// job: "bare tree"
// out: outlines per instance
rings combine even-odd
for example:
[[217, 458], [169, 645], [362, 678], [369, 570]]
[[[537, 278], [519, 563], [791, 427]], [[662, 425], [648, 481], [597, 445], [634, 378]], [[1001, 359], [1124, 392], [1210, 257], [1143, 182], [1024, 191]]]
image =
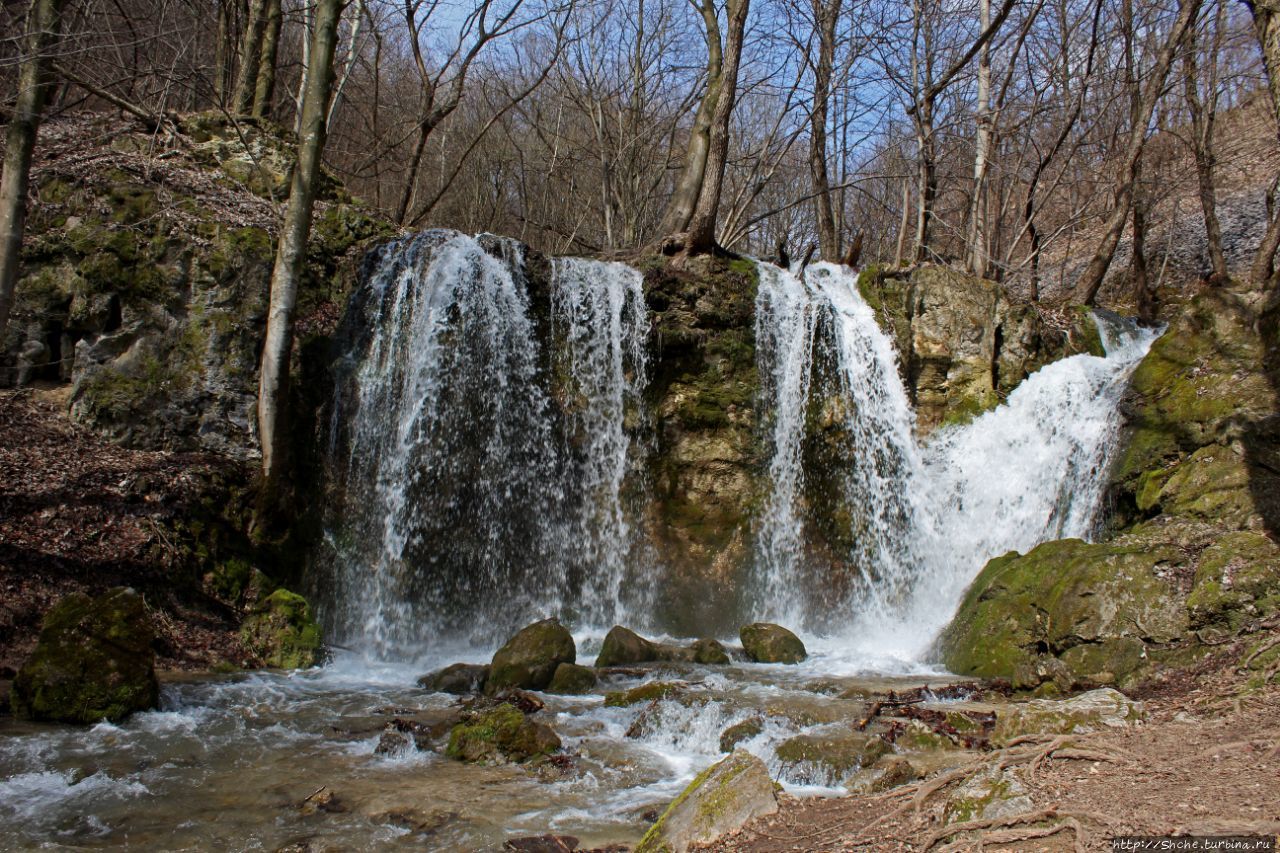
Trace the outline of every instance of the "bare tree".
[[[1255, 31], [1261, 50], [1273, 112], [1277, 122], [1277, 130], [1280, 131], [1280, 2], [1276, 0], [1243, 0], [1252, 13]], [[1280, 211], [1276, 211], [1275, 197], [1280, 179], [1273, 181], [1268, 193], [1269, 207], [1273, 208], [1269, 227], [1255, 255], [1251, 271], [1253, 281], [1260, 284], [1270, 282], [1274, 285], [1275, 259], [1277, 251], [1280, 247]]]

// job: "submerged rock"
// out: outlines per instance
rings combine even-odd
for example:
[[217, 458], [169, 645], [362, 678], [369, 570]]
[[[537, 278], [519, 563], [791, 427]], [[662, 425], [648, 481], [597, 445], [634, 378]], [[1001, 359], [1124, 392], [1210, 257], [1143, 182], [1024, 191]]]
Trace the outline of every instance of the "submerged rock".
[[744, 751], [738, 751], [701, 773], [666, 810], [636, 846], [634, 853], [684, 853], [694, 844], [711, 844], [726, 834], [759, 817], [775, 813], [778, 807], [774, 784], [764, 763], [758, 758]]
[[764, 725], [763, 717], [755, 716], [725, 729], [721, 734], [719, 740], [720, 751], [726, 753], [732, 753], [740, 743], [751, 739], [757, 736], [762, 732]]
[[626, 707], [636, 704], [658, 700], [669, 699], [679, 695], [689, 686], [682, 682], [651, 682], [625, 691], [612, 691], [605, 694], [605, 707]]
[[563, 663], [576, 663], [576, 647], [571, 634], [555, 617], [531, 624], [522, 629], [494, 654], [485, 690], [489, 694], [508, 687], [540, 690], [546, 688], [551, 681], [558, 666]]
[[561, 663], [556, 669], [551, 681], [546, 689], [549, 693], [569, 695], [577, 695], [590, 692], [596, 685], [598, 681], [596, 674], [591, 668], [570, 663]]
[[1121, 728], [1135, 725], [1144, 719], [1145, 713], [1142, 703], [1133, 701], [1115, 689], [1101, 688], [1064, 700], [1038, 699], [1012, 704], [998, 711], [996, 726], [990, 738], [997, 747], [1025, 734], [1072, 734], [1093, 732], [1106, 728]]
[[465, 695], [479, 692], [483, 689], [491, 667], [486, 664], [476, 664], [456, 663], [424, 676], [418, 680], [419, 686], [438, 692], [460, 695]]
[[449, 757], [471, 763], [498, 764], [524, 762], [539, 756], [552, 754], [561, 748], [561, 740], [550, 727], [530, 719], [513, 706], [505, 703], [475, 714], [451, 730], [446, 753]]
[[731, 663], [731, 659], [725, 647], [715, 639], [703, 638], [695, 642], [690, 648], [693, 654], [693, 661], [700, 664], [713, 665], [726, 665]]
[[794, 633], [778, 625], [767, 623], [755, 623], [743, 627], [740, 632], [740, 638], [747, 655], [753, 661], [765, 663], [781, 663], [792, 664], [806, 660], [807, 652], [803, 643]]
[[788, 766], [788, 774], [793, 777], [807, 777], [808, 781], [821, 784], [836, 784], [862, 768], [872, 766], [877, 760], [891, 751], [890, 745], [878, 736], [849, 731], [824, 734], [810, 734], [794, 737], [780, 743], [775, 751], [778, 760]]
[[266, 666], [284, 669], [301, 669], [315, 666], [323, 662], [323, 648], [320, 628], [313, 618], [310, 606], [302, 596], [284, 589], [278, 589], [257, 605], [242, 625], [241, 638], [247, 648]]
[[80, 592], [65, 597], [46, 614], [36, 647], [13, 682], [10, 703], [15, 716], [36, 720], [88, 724], [105, 720], [117, 721], [136, 711], [156, 708], [160, 691], [154, 667], [153, 631], [143, 598], [131, 589], [118, 588], [94, 599]]

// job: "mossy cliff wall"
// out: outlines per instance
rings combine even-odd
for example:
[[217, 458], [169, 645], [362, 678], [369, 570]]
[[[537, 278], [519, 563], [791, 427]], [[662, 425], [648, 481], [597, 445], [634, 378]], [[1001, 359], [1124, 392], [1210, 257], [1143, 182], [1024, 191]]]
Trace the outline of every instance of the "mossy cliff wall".
[[[1073, 540], [1047, 543], [1024, 555], [1010, 554], [990, 562], [973, 585], [939, 645], [943, 659], [956, 673], [1011, 678], [1018, 687], [1032, 687], [1042, 682], [1132, 682], [1152, 674], [1153, 665], [1186, 663], [1232, 640], [1248, 650], [1280, 607], [1280, 436], [1277, 388], [1277, 313], [1265, 294], [1236, 285], [1203, 291], [1184, 304], [1136, 371], [1123, 405], [1128, 423], [1126, 444], [1110, 476], [1111, 513], [1106, 534], [1096, 545]], [[1241, 660], [1260, 668], [1271, 662], [1245, 657]]]

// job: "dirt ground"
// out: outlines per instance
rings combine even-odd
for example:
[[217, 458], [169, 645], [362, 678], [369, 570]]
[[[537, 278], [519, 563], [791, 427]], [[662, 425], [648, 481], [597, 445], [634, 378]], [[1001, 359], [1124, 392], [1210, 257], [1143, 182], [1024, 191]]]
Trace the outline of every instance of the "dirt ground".
[[[1112, 837], [1130, 835], [1280, 835], [1280, 687], [1247, 692], [1242, 679], [1226, 668], [1160, 686], [1142, 697], [1148, 717], [1141, 725], [1062, 738], [1039, 737], [977, 756], [973, 763], [876, 796], [799, 800], [786, 797], [779, 813], [756, 821], [709, 849], [747, 853], [780, 853], [784, 851], [1074, 851], [1111, 850]], [[999, 821], [943, 825], [942, 813], [947, 791], [981, 766], [1010, 767], [1027, 789], [1033, 807]]]
[[68, 388], [0, 391], [0, 679], [11, 678], [34, 644], [44, 612], [64, 595], [74, 591], [101, 592], [118, 585], [132, 586], [142, 592], [156, 617], [158, 665], [171, 669], [202, 669], [218, 661], [248, 660], [235, 635], [237, 621], [232, 610], [203, 592], [189, 560], [166, 527], [169, 521], [189, 517], [214, 475], [225, 473], [226, 461], [205, 455], [134, 451], [115, 446], [72, 424], [65, 413]]

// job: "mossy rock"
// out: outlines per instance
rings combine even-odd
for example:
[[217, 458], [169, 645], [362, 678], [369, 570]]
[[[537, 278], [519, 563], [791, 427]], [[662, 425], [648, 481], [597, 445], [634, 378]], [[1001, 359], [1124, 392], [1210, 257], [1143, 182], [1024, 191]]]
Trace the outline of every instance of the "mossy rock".
[[456, 663], [422, 677], [418, 681], [419, 686], [437, 692], [459, 695], [478, 693], [482, 691], [490, 671], [489, 665], [479, 664]]
[[470, 763], [492, 764], [521, 763], [537, 757], [557, 752], [561, 747], [561, 741], [554, 731], [544, 724], [529, 719], [515, 707], [505, 703], [473, 715], [468, 719], [454, 726], [450, 733], [446, 753], [451, 758]]
[[778, 760], [788, 766], [788, 775], [793, 778], [802, 777], [816, 784], [837, 784], [862, 768], [871, 767], [878, 759], [892, 751], [890, 745], [878, 736], [854, 732], [837, 732], [824, 734], [820, 733], [802, 735], [788, 739], [777, 746], [775, 753]]
[[764, 718], [760, 716], [755, 716], [727, 728], [719, 736], [719, 747], [721, 752], [732, 753], [742, 742], [753, 739], [763, 731], [764, 725]]
[[796, 664], [806, 659], [808, 653], [803, 643], [795, 634], [779, 625], [768, 623], [754, 623], [740, 628], [740, 638], [745, 652], [752, 661], [763, 663], [773, 663]]
[[676, 660], [682, 659], [677, 650], [673, 647], [653, 642], [622, 626], [614, 626], [606, 635], [595, 663], [596, 667], [604, 667]]
[[1250, 531], [1238, 531], [1223, 536], [1201, 554], [1192, 591], [1186, 602], [1192, 626], [1203, 640], [1218, 641], [1239, 633], [1255, 620], [1268, 617], [1280, 610], [1280, 548], [1263, 533]]
[[726, 665], [731, 663], [731, 658], [726, 648], [715, 639], [703, 638], [692, 644], [689, 650], [692, 654], [692, 658], [695, 663], [707, 665]]
[[775, 813], [778, 809], [777, 795], [767, 768], [760, 759], [744, 751], [736, 752], [700, 773], [665, 811], [635, 847], [634, 853], [683, 853], [693, 845], [709, 845], [755, 818]]
[[948, 795], [943, 811], [943, 823], [948, 824], [962, 823], [977, 820], [993, 820], [1027, 812], [1033, 808], [1033, 803], [1025, 787], [1012, 772], [991, 764], [980, 772], [970, 777]]
[[579, 695], [591, 692], [596, 686], [598, 682], [597, 676], [591, 668], [569, 663], [561, 663], [556, 669], [551, 681], [546, 689], [548, 693], [567, 695]]
[[1023, 556], [1014, 552], [991, 560], [971, 585], [950, 625], [943, 632], [937, 644], [944, 664], [956, 674], [1010, 680], [1016, 687], [1029, 689], [1060, 676], [1057, 670], [1066, 664], [1071, 676], [1083, 680], [1103, 671], [1122, 682], [1136, 675], [1146, 664], [1145, 654], [1133, 655], [1134, 642], [1168, 644], [1185, 636], [1188, 618], [1173, 585], [1158, 575], [1181, 565], [1185, 558], [1178, 549], [1142, 541], [1089, 544], [1075, 538], [1044, 543]]
[[561, 663], [576, 663], [576, 647], [570, 632], [553, 617], [526, 626], [505, 643], [493, 656], [490, 672], [485, 688], [486, 693], [492, 694], [509, 687], [539, 690], [546, 688]]
[[304, 669], [319, 665], [324, 657], [321, 629], [312, 616], [311, 608], [304, 597], [285, 589], [278, 589], [258, 604], [244, 622], [241, 629], [241, 641], [265, 666], [284, 669]]
[[1083, 734], [1110, 728], [1125, 728], [1138, 724], [1146, 717], [1143, 705], [1110, 688], [1100, 688], [1063, 700], [1039, 699], [1012, 703], [997, 710], [997, 721], [990, 740], [997, 746], [1004, 745], [1020, 736], [1038, 734], [1054, 735]]
[[604, 705], [608, 707], [627, 707], [637, 704], [677, 697], [687, 689], [687, 685], [680, 682], [651, 682], [625, 691], [613, 691], [606, 693]]
[[896, 736], [893, 743], [900, 749], [915, 752], [929, 752], [948, 751], [958, 749], [961, 745], [949, 735], [937, 731], [918, 720], [908, 720]]
[[154, 667], [153, 629], [142, 597], [130, 589], [118, 588], [94, 599], [80, 592], [66, 596], [46, 614], [35, 649], [19, 671], [12, 687], [11, 703], [13, 715], [30, 719], [86, 724], [102, 721], [119, 721], [133, 712], [158, 707], [159, 687]]

